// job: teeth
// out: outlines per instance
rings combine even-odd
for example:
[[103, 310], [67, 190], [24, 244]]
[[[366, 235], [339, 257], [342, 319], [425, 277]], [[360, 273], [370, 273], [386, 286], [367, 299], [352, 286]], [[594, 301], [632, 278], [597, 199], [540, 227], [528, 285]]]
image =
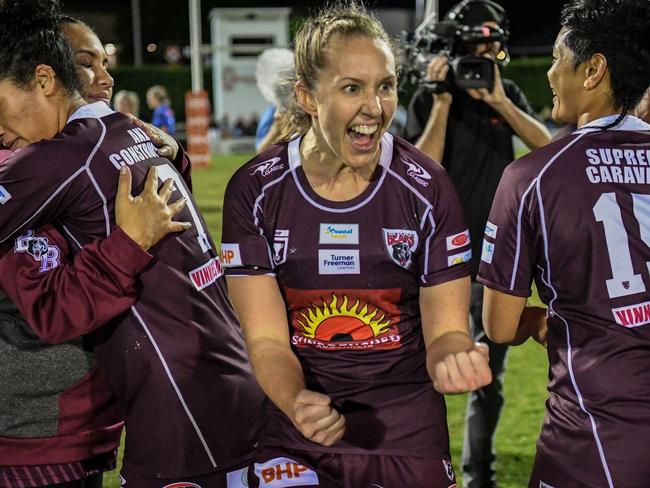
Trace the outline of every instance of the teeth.
[[359, 125], [351, 127], [351, 131], [352, 130], [360, 134], [369, 135], [373, 134], [378, 130], [379, 126], [380, 125], [376, 124], [374, 125]]

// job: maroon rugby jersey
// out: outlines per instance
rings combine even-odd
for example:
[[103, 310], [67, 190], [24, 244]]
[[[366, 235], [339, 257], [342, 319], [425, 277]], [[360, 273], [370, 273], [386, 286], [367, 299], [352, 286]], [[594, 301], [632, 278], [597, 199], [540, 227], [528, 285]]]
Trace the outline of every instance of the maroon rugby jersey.
[[268, 418], [261, 437], [261, 444], [322, 451], [374, 453], [437, 458], [449, 455], [444, 398], [435, 391], [425, 368], [425, 355], [419, 309], [419, 287], [431, 286], [469, 275], [470, 243], [459, 201], [444, 169], [402, 139], [384, 135], [380, 162], [367, 189], [358, 197], [341, 203], [322, 199], [311, 189], [300, 163], [299, 138], [266, 151], [242, 167], [230, 181], [225, 196], [222, 253], [228, 275], [274, 274], [287, 304], [292, 346], [304, 369], [308, 388], [328, 394], [347, 419], [345, 438], [329, 449], [306, 440], [281, 411], [268, 401]]
[[[549, 305], [548, 351], [550, 366], [547, 414], [538, 444], [538, 450], [546, 459], [581, 482], [593, 486], [636, 488], [649, 485], [650, 471], [647, 454], [650, 449], [650, 177], [650, 126], [635, 117], [628, 117], [615, 130], [581, 129], [512, 163], [502, 177], [486, 229], [479, 280], [490, 288], [518, 296], [529, 296], [532, 278], [536, 283], [543, 301]], [[613, 116], [591, 122], [588, 127], [603, 126], [612, 121]]]
[[78, 109], [58, 137], [28, 146], [12, 157], [0, 168], [0, 241], [4, 242], [27, 227], [54, 220], [60, 224], [70, 241], [80, 246], [109, 234], [113, 225], [113, 209], [119, 168], [127, 163], [131, 168], [136, 192], [141, 191], [148, 167], [157, 166], [160, 179], [175, 178], [175, 198], [184, 195], [189, 203], [177, 218], [193, 222], [192, 230], [168, 236], [150, 250], [156, 258], [152, 266], [140, 275], [142, 290], [130, 313], [120, 317], [106, 330], [106, 337], [96, 348], [97, 358], [125, 413], [127, 430], [125, 462], [130, 468], [148, 475], [167, 478], [203, 474], [238, 463], [247, 458], [255, 441], [258, 413], [262, 398], [248, 363], [242, 335], [228, 300], [220, 264], [206, 225], [182, 179], [168, 161], [158, 156], [148, 137], [126, 117], [98, 102]]

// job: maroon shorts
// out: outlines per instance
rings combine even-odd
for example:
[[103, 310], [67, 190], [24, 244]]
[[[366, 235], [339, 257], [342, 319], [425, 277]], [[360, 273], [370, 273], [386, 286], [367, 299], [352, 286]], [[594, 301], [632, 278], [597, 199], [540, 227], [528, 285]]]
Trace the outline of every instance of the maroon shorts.
[[315, 486], [327, 488], [456, 488], [455, 475], [449, 458], [437, 459], [394, 456], [350, 454], [344, 453], [326, 453], [269, 447], [263, 447], [256, 451], [253, 462], [249, 468], [248, 477], [250, 488], [308, 487]]
[[537, 452], [535, 459], [529, 483], [529, 488], [593, 488], [576, 480], [572, 477], [559, 469], [549, 462]]
[[248, 488], [247, 479], [248, 474], [247, 471], [248, 462], [238, 467], [234, 467], [227, 470], [216, 472], [201, 476], [164, 479], [151, 478], [143, 475], [131, 470], [123, 469], [120, 476], [121, 488]]

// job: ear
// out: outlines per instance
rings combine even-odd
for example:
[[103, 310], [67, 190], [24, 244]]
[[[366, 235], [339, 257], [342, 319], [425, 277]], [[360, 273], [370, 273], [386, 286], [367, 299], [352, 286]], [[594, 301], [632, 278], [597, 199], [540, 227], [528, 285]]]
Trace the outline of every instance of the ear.
[[58, 90], [55, 73], [51, 66], [43, 64], [38, 64], [35, 69], [35, 73], [36, 89], [46, 96], [50, 96]]
[[297, 102], [300, 108], [308, 114], [312, 116], [317, 116], [317, 110], [315, 101], [312, 92], [306, 85], [303, 81], [299, 80], [295, 84], [294, 88]]
[[591, 90], [597, 87], [603, 80], [607, 71], [608, 65], [606, 57], [600, 53], [595, 53], [591, 58], [586, 61], [584, 71], [585, 75], [585, 79], [582, 86], [587, 90]]

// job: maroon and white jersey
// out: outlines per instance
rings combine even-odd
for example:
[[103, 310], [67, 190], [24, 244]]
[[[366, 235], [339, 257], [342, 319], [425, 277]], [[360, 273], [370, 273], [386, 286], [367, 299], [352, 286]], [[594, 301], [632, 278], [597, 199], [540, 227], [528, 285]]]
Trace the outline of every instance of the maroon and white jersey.
[[326, 393], [347, 419], [345, 439], [328, 449], [306, 440], [279, 409], [268, 402], [268, 418], [260, 441], [262, 445], [337, 452], [355, 452], [411, 456], [440, 457], [449, 454], [444, 398], [435, 391], [425, 368], [425, 354], [419, 308], [419, 287], [432, 286], [469, 275], [470, 242], [459, 201], [444, 169], [402, 139], [386, 134], [381, 142], [381, 157], [368, 188], [352, 200], [337, 203], [320, 197], [311, 189], [300, 162], [299, 139], [271, 148], [244, 165], [231, 179], [225, 195], [222, 256], [228, 276], [264, 274], [275, 275], [287, 306], [292, 349], [301, 361], [309, 389]]
[[[529, 296], [532, 278], [536, 282], [542, 300], [549, 305], [548, 353], [550, 364], [549, 398], [546, 417], [538, 444], [539, 453], [559, 468], [590, 487], [646, 487], [650, 476], [647, 454], [650, 448], [650, 125], [630, 115], [614, 131], [584, 128], [512, 163], [506, 170], [499, 186], [485, 233], [479, 280], [488, 287], [511, 295]], [[593, 121], [588, 127], [604, 126], [613, 120], [614, 116]]]
[[108, 235], [114, 224], [113, 213], [119, 168], [129, 164], [133, 175], [134, 192], [141, 192], [148, 167], [156, 166], [161, 180], [173, 178], [175, 182], [175, 199], [183, 195], [189, 203], [177, 218], [194, 223], [189, 231], [168, 236], [150, 250], [156, 260], [140, 276], [141, 291], [135, 306], [97, 333], [96, 357], [125, 414], [127, 429], [125, 463], [133, 469], [148, 475], [166, 478], [202, 474], [223, 469], [247, 459], [255, 442], [258, 413], [263, 398], [248, 363], [243, 338], [228, 299], [220, 263], [206, 225], [181, 177], [168, 161], [158, 156], [148, 137], [126, 117], [109, 109], [102, 101], [78, 109], [58, 137], [28, 146], [7, 160], [0, 168], [0, 242], [5, 242], [30, 227], [53, 221], [62, 228], [68, 239], [78, 247]]

